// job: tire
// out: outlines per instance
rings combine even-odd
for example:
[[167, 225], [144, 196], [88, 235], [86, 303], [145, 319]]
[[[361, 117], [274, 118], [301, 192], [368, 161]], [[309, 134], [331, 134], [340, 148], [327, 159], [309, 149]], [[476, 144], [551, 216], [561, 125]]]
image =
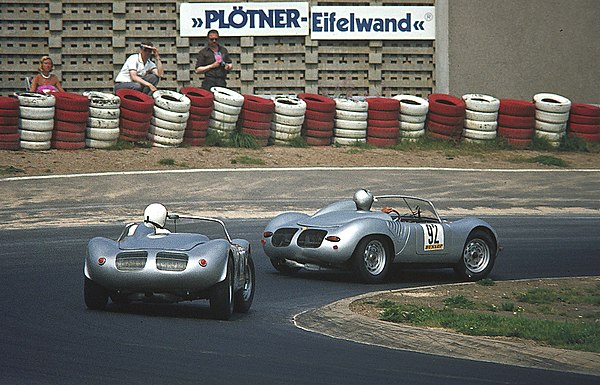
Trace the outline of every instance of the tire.
[[118, 139], [120, 132], [119, 127], [111, 129], [103, 128], [86, 127], [86, 138], [101, 141], [114, 141]]
[[267, 139], [271, 136], [271, 131], [267, 129], [255, 129], [244, 127], [242, 127], [241, 132], [245, 133], [246, 134], [254, 136], [257, 139]]
[[306, 109], [306, 103], [302, 100], [295, 97], [282, 96], [278, 96], [274, 98], [275, 108], [274, 112], [281, 114], [291, 116], [304, 116]]
[[55, 110], [54, 119], [64, 121], [76, 123], [87, 123], [89, 115], [89, 110], [83, 111], [75, 111], [57, 108]]
[[390, 139], [397, 139], [399, 132], [399, 127], [380, 127], [374, 126], [368, 128], [367, 133], [367, 137], [387, 138]]
[[399, 119], [401, 122], [412, 123], [422, 123], [426, 121], [427, 115], [426, 114], [422, 115], [412, 115], [400, 114]]
[[163, 120], [156, 117], [153, 117], [151, 121], [151, 126], [154, 126], [159, 127], [166, 130], [181, 131], [185, 130], [187, 126], [187, 122], [179, 123]]
[[51, 141], [40, 142], [36, 142], [21, 140], [20, 142], [20, 146], [22, 149], [38, 151], [41, 150], [49, 150], [51, 147]]
[[535, 116], [520, 116], [504, 114], [498, 114], [498, 126], [526, 129], [533, 129], [535, 126]]
[[571, 111], [570, 109], [571, 114], [579, 115], [596, 117], [600, 117], [600, 107], [598, 106], [587, 104], [580, 103], [576, 103], [571, 105]]
[[302, 135], [306, 137], [319, 138], [326, 138], [330, 139], [333, 134], [332, 130], [327, 131], [321, 130], [315, 130], [307, 129], [302, 131]]
[[465, 118], [467, 119], [481, 121], [486, 121], [490, 122], [497, 121], [498, 117], [498, 112], [485, 112], [475, 111], [468, 109], [466, 109]]
[[155, 105], [169, 111], [174, 112], [185, 113], [189, 112], [191, 102], [189, 98], [183, 94], [177, 92], [166, 90], [156, 90], [152, 95]]
[[20, 106], [39, 107], [54, 107], [56, 103], [56, 98], [51, 94], [32, 93], [28, 92], [22, 93], [15, 93], [14, 95], [18, 98]]
[[563, 123], [569, 120], [569, 112], [559, 113], [549, 112], [541, 110], [536, 110], [535, 115], [536, 120], [542, 121], [550, 123]]
[[334, 136], [337, 138], [361, 139], [365, 139], [367, 135], [367, 130], [358, 130], [342, 129], [336, 128], [334, 132]]
[[431, 111], [430, 111], [427, 116], [430, 121], [434, 121], [434, 122], [449, 126], [464, 125], [464, 118], [462, 117], [444, 115]]
[[204, 108], [213, 106], [214, 96], [212, 92], [203, 89], [198, 87], [189, 86], [181, 88], [180, 92], [185, 95], [190, 99], [191, 106], [200, 107]]
[[173, 147], [178, 147], [183, 141], [183, 131], [180, 137], [176, 138], [160, 136], [151, 132], [152, 126], [146, 136], [147, 140], [155, 144], [159, 144], [164, 146]]
[[338, 109], [339, 110], [358, 112], [368, 112], [368, 103], [365, 101], [356, 100], [347, 98], [335, 98], [334, 100], [336, 104], [336, 113]]
[[12, 117], [0, 116], [0, 126], [17, 126], [19, 122], [18, 114], [17, 112], [17, 116]]
[[491, 271], [495, 261], [496, 253], [496, 245], [495, 241], [486, 231], [475, 229], [471, 233], [466, 240], [461, 257], [455, 268], [456, 273], [463, 279], [467, 281], [477, 281], [486, 277]]
[[93, 139], [87, 138], [85, 141], [86, 147], [90, 148], [101, 149], [106, 149], [116, 145], [118, 142], [118, 140], [113, 140], [109, 141]]
[[389, 120], [385, 120], [369, 119], [367, 122], [368, 128], [374, 127], [393, 128], [399, 129], [400, 125], [400, 121], [396, 119]]
[[[302, 131], [302, 126], [300, 125], [288, 125], [286, 124], [273, 122], [271, 125], [272, 132], [273, 131], [288, 134], [298, 134]], [[283, 139], [285, 138], [281, 138], [279, 139]]]
[[464, 127], [467, 129], [483, 131], [496, 131], [498, 124], [496, 121], [491, 122], [487, 121], [479, 121], [467, 119], [465, 119], [464, 123]]
[[371, 120], [371, 119], [378, 120], [399, 120], [399, 110], [393, 111], [385, 111], [373, 110], [369, 110], [368, 113], [368, 119]]
[[[2, 110], [17, 111], [19, 106], [19, 100], [17, 97], [11, 96], [0, 96], [0, 110]], [[16, 115], [12, 115], [10, 116], [14, 116]]]
[[234, 311], [240, 313], [247, 313], [249, 310], [253, 301], [254, 294], [255, 290], [255, 270], [254, 263], [252, 259], [249, 254], [245, 268], [246, 272], [245, 276], [246, 276], [243, 287], [235, 293], [234, 298]]
[[221, 282], [217, 283], [211, 290], [209, 300], [210, 308], [214, 318], [221, 320], [229, 320], [234, 310], [233, 276], [233, 262], [228, 259], [227, 266], [227, 271], [225, 279]]
[[54, 120], [50, 119], [51, 120], [37, 120], [23, 119], [19, 119], [19, 128], [27, 130], [36, 131], [52, 131], [54, 127]]
[[371, 114], [373, 110], [380, 111], [393, 111], [399, 114], [400, 108], [400, 102], [397, 100], [392, 98], [378, 97], [373, 97], [371, 98], [367, 98], [366, 101], [368, 105], [368, 112]]
[[89, 103], [90, 108], [105, 109], [119, 109], [121, 101], [119, 97], [113, 94], [101, 92], [91, 91], [89, 92], [84, 92], [83, 95], [88, 97]]
[[600, 124], [584, 124], [570, 123], [568, 126], [568, 131], [571, 132], [586, 134], [595, 134], [600, 133]]
[[265, 122], [260, 122], [246, 119], [242, 121], [241, 126], [244, 127], [257, 130], [270, 130], [271, 125], [271, 121]]
[[392, 97], [400, 102], [400, 114], [419, 116], [426, 115], [429, 110], [429, 104], [428, 100], [416, 96], [410, 95], [401, 94]]
[[158, 142], [165, 144], [180, 144], [175, 141], [171, 142], [170, 139], [179, 139], [183, 138], [184, 134], [184, 130], [174, 130], [163, 128], [158, 126], [150, 125], [149, 133], [164, 138], [168, 138], [169, 142], [163, 143], [159, 138]]
[[242, 107], [229, 105], [215, 100], [213, 106], [213, 112], [216, 111], [221, 112], [228, 115], [233, 115], [238, 116], [242, 110]]
[[500, 100], [492, 96], [480, 94], [466, 94], [461, 97], [465, 102], [466, 108], [473, 111], [491, 113], [498, 112], [500, 104]]
[[329, 121], [333, 122], [334, 119], [336, 114], [336, 110], [335, 110], [328, 112], [323, 112], [307, 109], [305, 113], [305, 118], [308, 119], [320, 121], [325, 121], [329, 122]]
[[118, 119], [120, 116], [120, 110], [117, 106], [117, 108], [106, 108], [90, 107], [89, 110], [89, 117], [95, 118], [106, 119]]
[[525, 129], [506, 127], [499, 126], [497, 132], [499, 137], [515, 139], [529, 139], [533, 138], [534, 134], [534, 129]]
[[566, 122], [560, 123], [549, 123], [541, 121], [536, 120], [535, 127], [535, 129], [552, 133], [561, 133], [565, 132], [567, 127], [567, 123]]
[[228, 105], [239, 107], [243, 106], [244, 101], [244, 97], [240, 94], [230, 89], [214, 86], [216, 87], [211, 87], [210, 91], [213, 93], [214, 100], [218, 101], [225, 104], [230, 104]]
[[445, 94], [433, 94], [428, 97], [429, 105], [429, 111], [437, 114], [442, 115], [454, 117], [464, 117], [466, 108], [465, 102], [460, 98], [451, 95]]
[[492, 140], [496, 138], [497, 134], [495, 130], [493, 131], [487, 131], [472, 129], [464, 129], [463, 132], [463, 137], [471, 139], [482, 140]]
[[194, 119], [198, 120], [203, 119], [208, 119], [213, 110], [213, 107], [199, 107], [192, 105], [190, 107], [190, 119]]
[[19, 130], [19, 138], [22, 140], [32, 142], [46, 142], [51, 140], [53, 135], [53, 131], [37, 131], [23, 130]]
[[274, 130], [276, 131], [271, 131], [271, 138], [287, 141], [289, 141], [301, 136], [300, 130], [297, 131], [299, 132], [293, 133], [288, 133], [280, 131]]
[[337, 109], [336, 111], [335, 118], [336, 119], [352, 121], [366, 121], [368, 118], [368, 112], [366, 111], [362, 112], [354, 111], [350, 111]]
[[253, 95], [244, 94], [243, 96], [244, 98], [243, 109], [259, 113], [269, 114], [273, 113], [275, 109], [275, 105], [273, 100]]
[[333, 143], [338, 145], [347, 146], [357, 145], [359, 144], [366, 143], [366, 139], [365, 137], [359, 138], [354, 138], [338, 137], [334, 137], [333, 139]]
[[310, 93], [301, 93], [296, 96], [305, 102], [308, 110], [327, 113], [335, 111], [336, 107], [336, 102], [332, 99], [328, 97], [316, 94]]
[[309, 119], [305, 119], [303, 124], [303, 128], [310, 130], [319, 131], [325, 131], [332, 132], [334, 128], [335, 125], [333, 121], [322, 121]]
[[84, 276], [84, 300], [86, 305], [88, 309], [93, 310], [103, 310], [106, 306], [108, 302], [109, 294], [107, 290], [100, 285], [96, 283], [88, 278]]
[[414, 130], [406, 131], [408, 130], [400, 130], [399, 133], [399, 139], [405, 139], [409, 138], [411, 139], [420, 138], [424, 136], [425, 134], [425, 129], [421, 129], [423, 130], [412, 131]]
[[521, 116], [530, 117], [535, 115], [536, 106], [531, 102], [524, 101], [520, 100], [510, 99], [501, 99], [500, 101], [499, 114], [504, 114], [516, 116]]
[[366, 130], [368, 126], [368, 124], [367, 120], [361, 121], [355, 120], [335, 119], [334, 123], [336, 128], [352, 130]]
[[273, 113], [271, 112], [266, 113], [253, 111], [252, 110], [242, 109], [242, 110], [239, 117], [241, 120], [249, 120], [259, 122], [271, 122], [273, 117]]
[[293, 116], [285, 115], [277, 112], [273, 114], [272, 119], [273, 122], [282, 124], [287, 125], [296, 126], [300, 125], [300, 126], [304, 123], [305, 117], [303, 116]]
[[19, 109], [19, 117], [26, 119], [39, 120], [43, 120], [54, 119], [55, 107], [34, 107], [21, 106]]
[[120, 110], [120, 118], [123, 119], [123, 118], [129, 121], [144, 123], [149, 123], [153, 115], [153, 109], [149, 112], [140, 112], [131, 110], [121, 107]]
[[189, 112], [176, 112], [170, 111], [158, 106], [153, 106], [153, 116], [160, 119], [167, 121], [178, 123], [186, 123], [189, 118]]
[[83, 131], [79, 133], [64, 131], [55, 130], [51, 133], [53, 133], [52, 138], [53, 141], [68, 142], [84, 142], [85, 140], [85, 132]]
[[425, 127], [425, 123], [424, 121], [420, 123], [412, 123], [408, 122], [400, 121], [400, 129], [404, 131], [420, 131], [424, 129]]
[[56, 99], [55, 107], [59, 109], [76, 112], [81, 112], [88, 113], [89, 107], [89, 101], [88, 97], [80, 94], [69, 92], [57, 92], [53, 94]]
[[237, 127], [236, 123], [224, 122], [212, 119], [210, 119], [209, 122], [209, 129], [211, 129], [228, 133], [235, 131]]
[[379, 237], [375, 236], [367, 236], [360, 241], [355, 250], [352, 256], [351, 261], [354, 270], [360, 280], [366, 283], [381, 283], [385, 278], [389, 270], [393, 256], [391, 251], [386, 241]]
[[213, 110], [211, 114], [211, 118], [218, 121], [229, 123], [235, 123], [237, 122], [239, 118], [239, 114], [228, 114], [217, 110]]
[[537, 110], [542, 110], [547, 112], [560, 113], [566, 113], [570, 111], [571, 105], [571, 101], [564, 97], [556, 94], [546, 93], [541, 93], [534, 95], [533, 99]]
[[99, 118], [89, 117], [87, 121], [87, 127], [100, 128], [111, 129], [118, 128], [119, 126], [119, 119], [109, 119]]
[[116, 95], [120, 98], [121, 102], [121, 108], [137, 112], [144, 113], [151, 113], [153, 109], [154, 105], [154, 99], [151, 97], [139, 91], [134, 90], [130, 89], [120, 89], [116, 91]]
[[299, 267], [293, 267], [288, 265], [282, 260], [278, 258], [270, 258], [270, 261], [273, 267], [279, 272], [285, 275], [294, 275], [300, 271], [302, 269]]

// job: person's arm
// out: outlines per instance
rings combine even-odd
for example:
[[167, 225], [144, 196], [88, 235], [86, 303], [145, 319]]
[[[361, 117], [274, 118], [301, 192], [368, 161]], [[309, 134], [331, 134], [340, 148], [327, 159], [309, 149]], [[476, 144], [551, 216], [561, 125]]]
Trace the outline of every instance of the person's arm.
[[39, 75], [36, 75], [32, 80], [30, 88], [30, 92], [35, 92], [37, 88], [38, 84]]
[[164, 76], [164, 72], [163, 67], [158, 49], [154, 46], [153, 51], [153, 52], [156, 62], [155, 61], [156, 67], [153, 71], [159, 78], [163, 78]]
[[215, 61], [216, 62], [204, 66], [200, 66], [196, 67], [195, 72], [198, 74], [202, 74], [210, 70], [211, 69], [218, 68], [220, 65], [221, 64]]
[[55, 86], [60, 92], [65, 92], [61, 85], [60, 80], [55, 74], [54, 76], [56, 77], [56, 81]]

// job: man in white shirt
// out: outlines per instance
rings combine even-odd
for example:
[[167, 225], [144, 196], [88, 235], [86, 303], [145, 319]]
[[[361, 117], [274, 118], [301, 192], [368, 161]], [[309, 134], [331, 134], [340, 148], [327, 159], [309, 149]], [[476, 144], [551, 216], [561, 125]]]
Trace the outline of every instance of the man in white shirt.
[[[123, 88], [136, 90], [150, 95], [157, 90], [156, 86], [164, 74], [163, 68], [158, 49], [150, 42], [142, 42], [140, 45], [140, 52], [129, 56], [115, 79], [115, 91]], [[149, 59], [154, 56], [156, 63]]]

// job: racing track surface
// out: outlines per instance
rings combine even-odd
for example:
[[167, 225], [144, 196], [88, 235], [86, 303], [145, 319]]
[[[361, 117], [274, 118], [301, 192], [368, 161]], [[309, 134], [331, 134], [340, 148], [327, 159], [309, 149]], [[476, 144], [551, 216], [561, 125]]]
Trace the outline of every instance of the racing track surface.
[[[121, 226], [101, 226], [89, 228], [0, 231], [3, 246], [0, 261], [0, 279], [3, 289], [0, 293], [0, 357], [0, 383], [104, 384], [109, 383], [145, 384], [204, 383], [217, 384], [245, 383], [254, 384], [365, 384], [403, 383], [418, 384], [591, 384], [599, 382], [596, 377], [453, 359], [363, 345], [330, 338], [296, 329], [290, 320], [294, 314], [345, 297], [376, 290], [452, 282], [455, 278], [451, 270], [395, 270], [389, 283], [374, 286], [357, 283], [349, 272], [303, 272], [297, 277], [281, 276], [271, 267], [259, 246], [259, 233], [255, 228], [265, 226], [266, 221], [227, 221], [232, 233], [249, 239], [253, 245], [257, 272], [257, 291], [251, 312], [228, 321], [210, 320], [207, 301], [170, 305], [134, 305], [123, 308], [110, 307], [106, 312], [86, 311], [82, 296], [82, 257], [88, 239], [96, 235], [117, 236]], [[600, 218], [549, 218], [493, 217], [487, 219], [496, 226], [504, 241], [505, 248], [493, 271], [492, 278], [498, 280], [534, 277], [600, 274], [598, 258], [600, 254]]]

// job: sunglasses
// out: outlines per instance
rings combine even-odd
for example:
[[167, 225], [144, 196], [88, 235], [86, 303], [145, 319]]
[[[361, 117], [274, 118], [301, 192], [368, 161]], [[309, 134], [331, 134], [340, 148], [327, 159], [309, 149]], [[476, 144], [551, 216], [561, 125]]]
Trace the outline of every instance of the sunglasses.
[[209, 38], [210, 41], [218, 41], [218, 38]]

